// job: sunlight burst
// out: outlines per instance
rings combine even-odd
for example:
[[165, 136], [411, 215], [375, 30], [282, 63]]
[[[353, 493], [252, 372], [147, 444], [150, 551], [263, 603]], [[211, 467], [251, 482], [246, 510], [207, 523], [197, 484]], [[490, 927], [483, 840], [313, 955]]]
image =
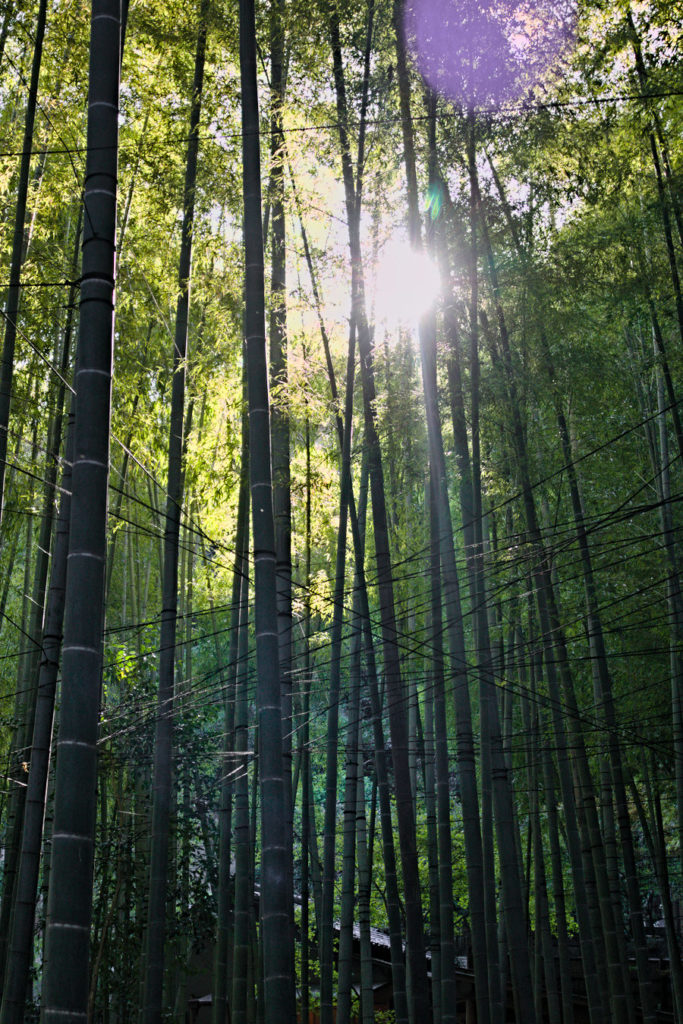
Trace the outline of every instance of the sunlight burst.
[[426, 253], [414, 249], [402, 236], [392, 236], [380, 251], [377, 262], [374, 303], [375, 322], [382, 324], [388, 329], [399, 327], [415, 327], [421, 316], [436, 302], [440, 285], [438, 268]]

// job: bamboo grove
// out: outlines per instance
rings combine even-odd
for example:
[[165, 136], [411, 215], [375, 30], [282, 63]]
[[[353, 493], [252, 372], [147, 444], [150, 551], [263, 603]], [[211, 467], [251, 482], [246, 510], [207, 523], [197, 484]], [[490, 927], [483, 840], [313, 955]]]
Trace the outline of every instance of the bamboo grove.
[[[672, 0], [472, 3], [467, 0], [255, 1], [5, 0], [0, 7], [0, 511], [0, 1023], [115, 1022], [490, 1024], [636, 1024], [683, 1020], [683, 599], [681, 589], [683, 262], [680, 9]], [[558, 15], [568, 31], [556, 63], [532, 75], [537, 40]], [[426, 72], [415, 45], [430, 17], [438, 64]], [[463, 80], [468, 66], [477, 85], [455, 97], [440, 83]]]

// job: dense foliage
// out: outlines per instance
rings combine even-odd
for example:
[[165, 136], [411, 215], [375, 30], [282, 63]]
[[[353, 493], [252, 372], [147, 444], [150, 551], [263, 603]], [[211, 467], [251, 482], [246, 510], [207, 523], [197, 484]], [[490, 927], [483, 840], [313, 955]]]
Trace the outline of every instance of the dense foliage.
[[[250, 4], [124, 2], [119, 124], [116, 280], [102, 670], [87, 682], [100, 695], [93, 877], [79, 883], [92, 894], [87, 985], [69, 1012], [92, 1021], [185, 1020], [194, 999], [211, 993], [214, 1021], [274, 1020], [315, 1007], [325, 1024], [349, 1019], [459, 1022], [471, 997], [483, 1024], [537, 1020], [654, 1021], [658, 1010], [683, 1021], [680, 901], [683, 897], [683, 609], [680, 574], [683, 339], [683, 253], [680, 8], [671, 0], [608, 4], [583, 0], [561, 12], [570, 31], [556, 63], [497, 98], [477, 79], [474, 99], [433, 94], [410, 51], [420, 6], [390, 0], [256, 4], [254, 27], [260, 134], [247, 129]], [[39, 3], [7, 0], [0, 12], [0, 254], [4, 331], [17, 330], [13, 352], [3, 349], [0, 426], [7, 439], [0, 544], [0, 818], [2, 1023], [39, 1019], [51, 866], [54, 765], [64, 693], [57, 693], [26, 1001], [10, 1006], [17, 876], [28, 860], [27, 783], [34, 766], [55, 593], [60, 503], [71, 494], [68, 412], [75, 383], [88, 116], [90, 4], [50, 0], [41, 55]], [[254, 371], [254, 230], [265, 247], [265, 319], [270, 433], [255, 441]], [[150, 1003], [150, 865], [162, 860], [161, 1002]], [[273, 555], [278, 656], [264, 663], [263, 557]], [[479, 4], [477, 20], [501, 26], [508, 7], [532, 38], [544, 4]], [[261, 884], [274, 799], [284, 838], [286, 872]], [[284, 976], [274, 983], [268, 907], [286, 906]], [[260, 152], [262, 198], [257, 226], [243, 202], [242, 169]], [[157, 807], [164, 769], [160, 722], [169, 724], [170, 816], [164, 830]], [[268, 669], [280, 686], [277, 735], [263, 716]], [[378, 957], [391, 963], [391, 996], [371, 995]], [[282, 767], [276, 799], [259, 769], [265, 754]], [[158, 680], [171, 616], [170, 700]], [[648, 955], [669, 959], [665, 981], [647, 976]], [[272, 553], [260, 532], [261, 501], [272, 514]], [[188, 297], [187, 355], [178, 344], [183, 298]], [[254, 536], [245, 517], [250, 449]], [[268, 492], [255, 479], [254, 461], [268, 468]], [[190, 173], [192, 141], [199, 141], [196, 179]], [[466, 26], [469, 5], [451, 3]]]

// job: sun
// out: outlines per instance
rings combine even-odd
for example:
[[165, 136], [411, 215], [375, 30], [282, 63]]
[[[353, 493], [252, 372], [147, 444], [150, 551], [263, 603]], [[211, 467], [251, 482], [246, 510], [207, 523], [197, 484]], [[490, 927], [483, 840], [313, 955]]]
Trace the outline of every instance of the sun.
[[416, 249], [401, 235], [392, 235], [379, 251], [376, 264], [373, 310], [375, 323], [383, 325], [387, 330], [399, 328], [415, 328], [421, 318], [435, 302], [438, 296], [440, 283], [438, 268], [426, 253]]

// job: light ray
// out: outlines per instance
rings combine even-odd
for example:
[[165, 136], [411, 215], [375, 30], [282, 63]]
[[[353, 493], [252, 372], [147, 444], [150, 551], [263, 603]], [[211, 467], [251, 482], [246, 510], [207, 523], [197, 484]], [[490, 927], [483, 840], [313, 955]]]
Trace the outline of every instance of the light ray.
[[377, 263], [374, 298], [375, 321], [390, 330], [402, 327], [411, 328], [416, 326], [420, 318], [434, 303], [438, 297], [440, 281], [438, 268], [426, 253], [413, 248], [403, 236], [393, 234], [380, 250]]

